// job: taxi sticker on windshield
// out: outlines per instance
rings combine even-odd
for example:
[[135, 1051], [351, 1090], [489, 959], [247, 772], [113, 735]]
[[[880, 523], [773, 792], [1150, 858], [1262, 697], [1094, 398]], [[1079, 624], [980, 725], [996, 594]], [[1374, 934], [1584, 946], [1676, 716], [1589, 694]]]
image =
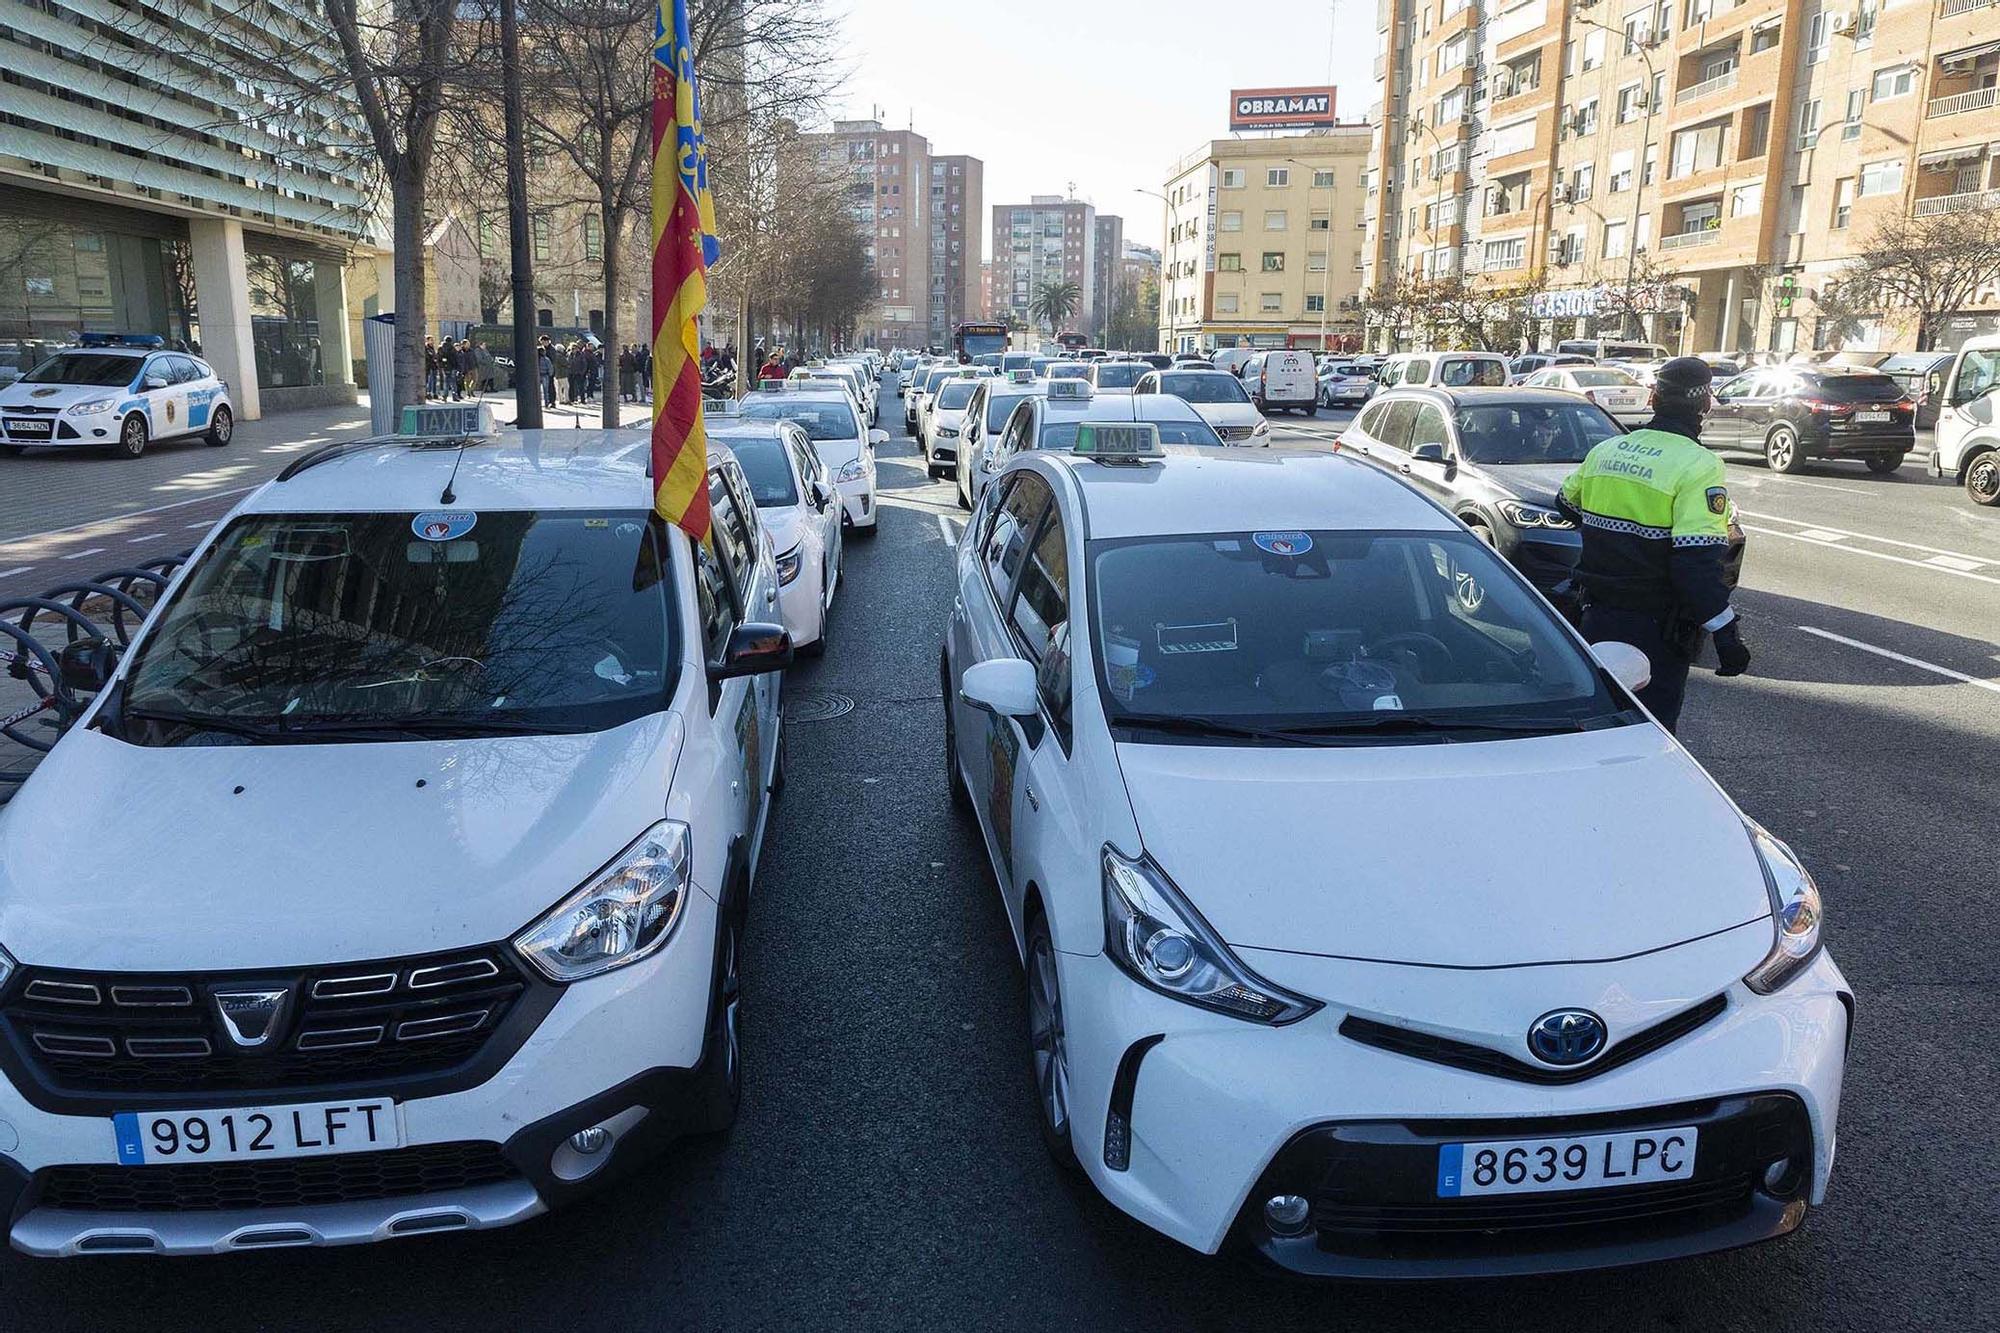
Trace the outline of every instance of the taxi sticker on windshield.
[[1314, 543], [1310, 535], [1302, 531], [1282, 531], [1278, 532], [1258, 532], [1253, 534], [1253, 540], [1258, 548], [1269, 554], [1290, 557], [1302, 556], [1312, 551]]
[[582, 525], [586, 529], [604, 529], [609, 527], [610, 519], [601, 517], [599, 518], [585, 518]]
[[1157, 646], [1162, 654], [1232, 652], [1238, 649], [1237, 622], [1233, 617], [1219, 622], [1179, 625], [1155, 624]]
[[412, 531], [420, 539], [433, 542], [450, 541], [467, 535], [476, 526], [477, 516], [473, 511], [453, 510], [419, 512], [412, 520]]

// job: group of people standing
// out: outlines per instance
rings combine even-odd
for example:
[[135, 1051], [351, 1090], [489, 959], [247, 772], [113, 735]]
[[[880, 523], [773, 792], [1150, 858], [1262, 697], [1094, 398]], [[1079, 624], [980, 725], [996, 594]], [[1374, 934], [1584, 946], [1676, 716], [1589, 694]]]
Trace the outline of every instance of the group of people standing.
[[[601, 395], [608, 357], [600, 344], [581, 337], [566, 343], [543, 334], [536, 350], [538, 380], [542, 386], [545, 406], [552, 407], [558, 404], [558, 385], [566, 386], [562, 402], [569, 404], [589, 403]], [[652, 361], [651, 351], [640, 343], [621, 346], [615, 364], [621, 401], [642, 401], [650, 397]]]
[[448, 336], [439, 341], [426, 338], [424, 350], [427, 397], [457, 399], [476, 397], [488, 383], [498, 381], [493, 372], [495, 363], [491, 351], [467, 338], [455, 340]]

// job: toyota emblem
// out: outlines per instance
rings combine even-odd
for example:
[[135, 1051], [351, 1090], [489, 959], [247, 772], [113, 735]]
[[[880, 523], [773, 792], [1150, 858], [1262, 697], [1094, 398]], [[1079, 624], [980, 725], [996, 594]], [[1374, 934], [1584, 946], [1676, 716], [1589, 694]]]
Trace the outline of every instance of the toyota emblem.
[[1577, 1009], [1560, 1009], [1542, 1015], [1529, 1027], [1528, 1045], [1532, 1053], [1544, 1063], [1557, 1066], [1576, 1066], [1592, 1060], [1603, 1051], [1607, 1040], [1607, 1029], [1602, 1019], [1589, 1011]]

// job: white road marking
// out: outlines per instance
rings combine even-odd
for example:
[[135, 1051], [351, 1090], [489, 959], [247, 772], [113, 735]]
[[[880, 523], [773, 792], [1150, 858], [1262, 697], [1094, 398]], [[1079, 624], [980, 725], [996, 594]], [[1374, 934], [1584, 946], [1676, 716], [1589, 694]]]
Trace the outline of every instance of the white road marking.
[[[1954, 569], [1920, 560], [1850, 545], [1841, 545], [1833, 548], [1910, 567], [1948, 574], [2000, 587], [2000, 578], [1975, 572]], [[1826, 550], [1828, 542], [1812, 540], [1794, 532], [1766, 528], [1745, 524], [1743, 530], [1767, 536], [1805, 541]]]
[[0, 579], [12, 577], [31, 572], [33, 566], [20, 566], [0, 572]]
[[208, 500], [245, 493], [256, 486], [243, 486], [232, 490], [213, 492], [209, 494], [148, 508], [122, 513], [52, 529], [0, 538], [0, 548], [34, 540], [118, 522], [122, 520], [178, 508]]
[[1917, 543], [1848, 530], [1825, 527], [1814, 527], [1802, 521], [1769, 514], [1738, 509], [1740, 516], [1780, 522], [1803, 528], [1810, 527], [1814, 533], [1831, 533], [1846, 537], [1922, 551], [1930, 554], [1954, 556], [1964, 560], [1972, 560], [1976, 565], [1993, 564], [1993, 560], [1970, 556], [1964, 553]]
[[101, 553], [106, 549], [102, 547], [94, 547], [60, 556], [59, 558], [65, 560], [73, 560]]
[[186, 525], [188, 530], [207, 530], [215, 525], [211, 522], [197, 522], [197, 523]]
[[947, 546], [955, 549], [959, 542], [960, 537], [951, 520], [945, 514], [936, 514], [935, 518], [944, 541]]
[[1961, 572], [1980, 569], [1982, 562], [1968, 558], [1949, 555], [1937, 555], [1929, 558], [1923, 563]]
[[1807, 528], [1799, 531], [1796, 535], [1808, 539], [1827, 542], [1837, 542], [1845, 540], [1847, 534], [1818, 528]]
[[1775, 477], [1761, 478], [1750, 481], [1748, 488], [1754, 490], [1765, 484], [1783, 487], [1793, 486], [1828, 490], [1852, 496], [1876, 498], [1878, 492], [1863, 487], [1838, 485], [1806, 480], [1783, 475]]
[[129, 544], [135, 544], [158, 539], [166, 534], [157, 532], [129, 538], [127, 539]]
[[1804, 632], [1913, 667], [2000, 694], [2000, 682], [1976, 677], [1958, 671], [1897, 652], [1814, 627], [1801, 625], [1797, 627]]

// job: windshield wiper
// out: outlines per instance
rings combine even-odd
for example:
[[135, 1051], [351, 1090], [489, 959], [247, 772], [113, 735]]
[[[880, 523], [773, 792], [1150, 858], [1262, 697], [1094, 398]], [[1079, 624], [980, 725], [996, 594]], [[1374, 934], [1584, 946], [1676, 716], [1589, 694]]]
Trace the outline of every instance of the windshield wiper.
[[121, 730], [129, 730], [128, 722], [134, 719], [163, 726], [183, 726], [195, 731], [204, 731], [260, 739], [282, 734], [281, 729], [266, 721], [256, 721], [193, 713], [169, 709], [142, 708], [125, 705], [117, 711]]
[[1115, 725], [1174, 734], [1214, 738], [1265, 741], [1293, 745], [1314, 745], [1327, 743], [1323, 738], [1303, 731], [1268, 728], [1231, 721], [1227, 719], [1197, 715], [1122, 715], [1113, 720]]
[[306, 719], [285, 724], [281, 731], [286, 735], [319, 737], [338, 736], [374, 736], [393, 734], [430, 738], [475, 737], [485, 735], [537, 735], [566, 734], [575, 729], [515, 719], [449, 714], [409, 714], [405, 715], [363, 715], [347, 717]]
[[1305, 723], [1287, 727], [1258, 726], [1210, 716], [1125, 715], [1115, 719], [1116, 724], [1175, 734], [1264, 741], [1295, 745], [1336, 744], [1342, 736], [1402, 733], [1442, 733], [1476, 731], [1545, 735], [1587, 730], [1585, 721], [1569, 717], [1544, 718], [1509, 716], [1461, 719], [1403, 712], [1385, 711], [1337, 721]]

